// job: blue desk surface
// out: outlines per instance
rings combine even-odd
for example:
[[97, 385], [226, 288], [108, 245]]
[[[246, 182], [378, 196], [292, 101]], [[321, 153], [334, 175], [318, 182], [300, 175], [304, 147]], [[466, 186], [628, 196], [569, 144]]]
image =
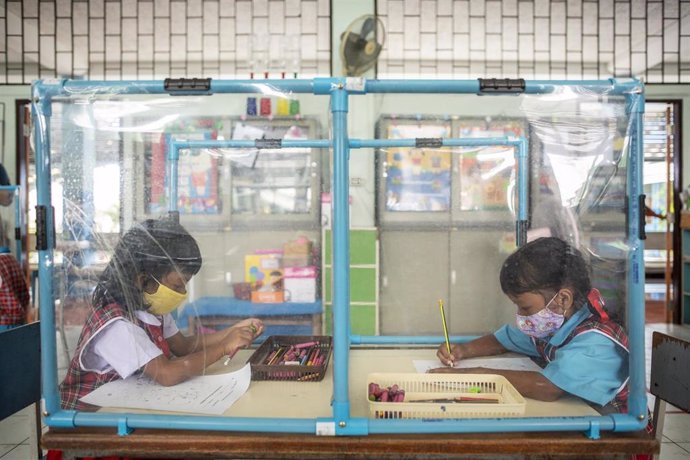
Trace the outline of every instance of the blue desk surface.
[[177, 316], [177, 323], [179, 328], [187, 328], [189, 317], [212, 316], [228, 316], [245, 318], [250, 317], [260, 317], [321, 314], [324, 310], [321, 300], [311, 303], [255, 303], [230, 297], [209, 297], [200, 298], [187, 304]]

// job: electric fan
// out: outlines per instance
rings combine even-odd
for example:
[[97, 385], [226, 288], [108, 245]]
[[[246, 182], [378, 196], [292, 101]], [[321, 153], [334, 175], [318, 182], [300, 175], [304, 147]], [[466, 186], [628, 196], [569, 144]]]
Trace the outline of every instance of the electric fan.
[[345, 74], [348, 76], [359, 76], [374, 66], [383, 46], [385, 38], [385, 32], [382, 21], [373, 15], [364, 15], [354, 20], [341, 35], [341, 41], [340, 52]]

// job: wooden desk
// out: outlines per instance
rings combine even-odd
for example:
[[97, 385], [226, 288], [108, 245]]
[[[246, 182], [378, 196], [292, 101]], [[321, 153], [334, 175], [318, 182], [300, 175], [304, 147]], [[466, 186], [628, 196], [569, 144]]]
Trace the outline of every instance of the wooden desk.
[[[44, 448], [65, 450], [78, 455], [105, 455], [114, 454], [147, 457], [206, 458], [430, 458], [458, 458], [482, 455], [544, 455], [577, 458], [615, 458], [616, 453], [624, 458], [633, 453], [655, 453], [659, 451], [659, 442], [642, 433], [603, 433], [600, 440], [590, 440], [581, 432], [408, 435], [373, 435], [357, 437], [326, 437], [303, 434], [214, 432], [183, 430], [136, 430], [128, 436], [118, 436], [115, 429], [81, 428], [73, 430], [51, 429], [41, 438]], [[281, 418], [306, 417], [331, 417], [332, 365], [322, 382], [252, 382], [249, 391], [224, 414], [230, 416], [272, 417]], [[370, 372], [415, 372], [412, 359], [433, 359], [436, 349], [353, 349], [350, 354], [350, 386], [351, 416], [367, 418], [366, 377]], [[525, 416], [574, 416], [597, 415], [596, 411], [578, 398], [566, 397], [552, 404], [528, 399]], [[251, 354], [251, 350], [242, 350], [227, 370], [238, 369]], [[217, 363], [209, 368], [210, 372], [224, 372], [223, 366]], [[132, 412], [110, 408], [108, 412]]]
[[659, 443], [647, 435], [637, 433], [603, 433], [600, 440], [591, 440], [579, 433], [511, 433], [420, 435], [372, 435], [360, 437], [329, 437], [295, 434], [201, 432], [195, 431], [138, 430], [128, 436], [121, 437], [116, 434], [115, 429], [83, 428], [74, 430], [50, 429], [42, 438], [43, 448], [61, 449], [77, 456], [98, 455], [118, 455], [145, 458], [238, 458], [247, 459], [260, 458], [311, 459], [367, 458], [380, 459], [420, 458], [427, 459], [472, 458], [482, 455], [494, 460], [498, 455], [511, 455], [510, 459], [535, 456], [539, 458], [604, 459], [628, 459], [632, 453], [659, 453]]

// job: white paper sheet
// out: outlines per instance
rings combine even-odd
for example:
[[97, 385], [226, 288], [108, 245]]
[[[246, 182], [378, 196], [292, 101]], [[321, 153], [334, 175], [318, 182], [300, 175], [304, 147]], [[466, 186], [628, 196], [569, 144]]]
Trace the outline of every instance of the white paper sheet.
[[[503, 356], [501, 357], [485, 357], [468, 359], [462, 360], [454, 365], [455, 368], [461, 368], [480, 367], [498, 369], [528, 371], [539, 371], [542, 369], [529, 358], [523, 356], [507, 357]], [[425, 373], [430, 369], [444, 367], [439, 360], [413, 360], [414, 367], [418, 373]]]
[[247, 364], [235, 372], [221, 374], [200, 376], [170, 387], [166, 387], [158, 384], [142, 374], [111, 382], [102, 386], [80, 399], [87, 403], [103, 407], [110, 407], [187, 412], [202, 414], [219, 415], [223, 413], [249, 389], [251, 378], [251, 366]]

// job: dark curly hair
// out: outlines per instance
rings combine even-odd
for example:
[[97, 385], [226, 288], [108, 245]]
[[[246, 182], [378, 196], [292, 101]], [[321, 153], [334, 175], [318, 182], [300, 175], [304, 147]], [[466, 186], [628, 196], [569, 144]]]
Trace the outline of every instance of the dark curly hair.
[[130, 313], [136, 310], [142, 310], [147, 308], [143, 301], [143, 293], [136, 278], [141, 274], [146, 274], [158, 279], [173, 271], [191, 275], [198, 273], [202, 264], [202, 258], [196, 241], [179, 223], [169, 218], [150, 219], [132, 226], [121, 238], [115, 248], [110, 262], [100, 277], [92, 298], [94, 308], [98, 308], [114, 302], [118, 303]]
[[564, 287], [572, 288], [574, 292], [574, 307], [579, 308], [583, 305], [591, 288], [589, 267], [579, 250], [572, 247], [562, 240], [554, 237], [546, 237], [537, 239], [523, 245], [507, 258], [500, 271], [500, 280], [501, 288], [506, 295], [519, 295], [529, 292], [538, 293], [546, 298], [551, 296]]

